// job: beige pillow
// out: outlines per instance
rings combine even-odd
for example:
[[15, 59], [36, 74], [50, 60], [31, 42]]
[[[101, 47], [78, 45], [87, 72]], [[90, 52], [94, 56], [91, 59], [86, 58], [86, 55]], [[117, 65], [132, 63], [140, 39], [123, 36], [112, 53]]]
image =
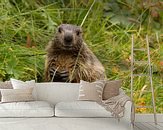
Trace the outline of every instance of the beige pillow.
[[[10, 81], [6, 81], [4, 82], [0, 82], [0, 89], [12, 89], [13, 88], [12, 85]], [[0, 93], [0, 102], [1, 100], [1, 91]]]
[[95, 101], [101, 101], [102, 99], [102, 95], [104, 84], [104, 82], [102, 81], [98, 81], [90, 83], [82, 80], [80, 82], [79, 95], [78, 100], [82, 100]]
[[119, 80], [114, 80], [110, 81], [105, 81], [105, 84], [103, 92], [103, 97], [102, 95], [104, 101], [105, 100], [106, 100], [112, 97], [119, 95], [119, 89], [121, 85], [121, 82], [123, 81]]
[[29, 88], [27, 89], [1, 89], [1, 93], [2, 97], [1, 101], [2, 103], [7, 102], [20, 102], [29, 101], [33, 101], [34, 99], [32, 95], [33, 88]]

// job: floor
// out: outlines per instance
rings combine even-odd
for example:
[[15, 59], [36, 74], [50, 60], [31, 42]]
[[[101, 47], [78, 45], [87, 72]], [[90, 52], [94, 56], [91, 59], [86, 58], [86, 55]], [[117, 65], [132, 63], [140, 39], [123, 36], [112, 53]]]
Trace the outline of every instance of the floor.
[[134, 130], [163, 130], [163, 121], [162, 123], [158, 123], [156, 126], [155, 123], [151, 122], [143, 122], [139, 123], [141, 122], [136, 122], [135, 125]]
[[108, 118], [63, 118], [0, 118], [0, 130], [55, 130], [53, 129], [58, 130], [163, 130], [163, 114], [158, 114], [157, 117], [158, 123], [156, 126], [154, 123], [152, 114], [136, 114], [135, 122], [135, 126], [136, 127], [132, 128], [129, 122], [125, 120], [120, 120], [120, 122], [119, 123], [116, 119]]
[[157, 117], [157, 126], [154, 122], [154, 119], [152, 114], [143, 114], [145, 115], [141, 114], [137, 114], [135, 120], [135, 128], [134, 126], [133, 130], [163, 130], [163, 114], [158, 114]]
[[50, 118], [0, 118], [0, 130], [130, 130], [131, 126], [130, 123], [125, 120], [121, 120], [119, 123], [117, 119], [109, 118], [59, 118], [54, 117]]

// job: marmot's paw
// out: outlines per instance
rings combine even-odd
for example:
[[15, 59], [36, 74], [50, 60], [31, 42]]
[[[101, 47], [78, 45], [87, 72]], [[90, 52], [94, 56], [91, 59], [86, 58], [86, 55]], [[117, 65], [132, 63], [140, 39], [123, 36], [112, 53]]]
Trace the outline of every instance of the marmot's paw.
[[54, 82], [68, 82], [69, 81], [68, 76], [69, 78], [69, 74], [68, 71], [63, 71], [61, 72], [57, 71], [53, 68], [50, 69], [50, 73], [51, 81]]
[[69, 74], [68, 71], [62, 71], [61, 73], [60, 71], [60, 76], [63, 82], [66, 81], [64, 82], [68, 81]]

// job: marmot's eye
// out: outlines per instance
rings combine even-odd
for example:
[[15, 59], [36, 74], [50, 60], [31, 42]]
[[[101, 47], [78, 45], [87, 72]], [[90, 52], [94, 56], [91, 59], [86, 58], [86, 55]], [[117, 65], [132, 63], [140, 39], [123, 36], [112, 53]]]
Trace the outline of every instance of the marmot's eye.
[[80, 35], [81, 31], [80, 30], [76, 30], [76, 34], [79, 35]]
[[60, 33], [62, 32], [62, 28], [60, 26], [58, 29], [59, 34]]

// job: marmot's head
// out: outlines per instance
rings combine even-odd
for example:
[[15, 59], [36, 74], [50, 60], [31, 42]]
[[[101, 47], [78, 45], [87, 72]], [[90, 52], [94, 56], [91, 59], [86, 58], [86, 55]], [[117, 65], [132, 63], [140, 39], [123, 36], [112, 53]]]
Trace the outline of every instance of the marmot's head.
[[61, 24], [58, 28], [58, 29], [54, 37], [54, 47], [56, 47], [63, 50], [74, 50], [78, 51], [79, 50], [81, 46], [83, 41], [82, 36], [82, 31], [80, 27], [75, 25], [67, 24]]

